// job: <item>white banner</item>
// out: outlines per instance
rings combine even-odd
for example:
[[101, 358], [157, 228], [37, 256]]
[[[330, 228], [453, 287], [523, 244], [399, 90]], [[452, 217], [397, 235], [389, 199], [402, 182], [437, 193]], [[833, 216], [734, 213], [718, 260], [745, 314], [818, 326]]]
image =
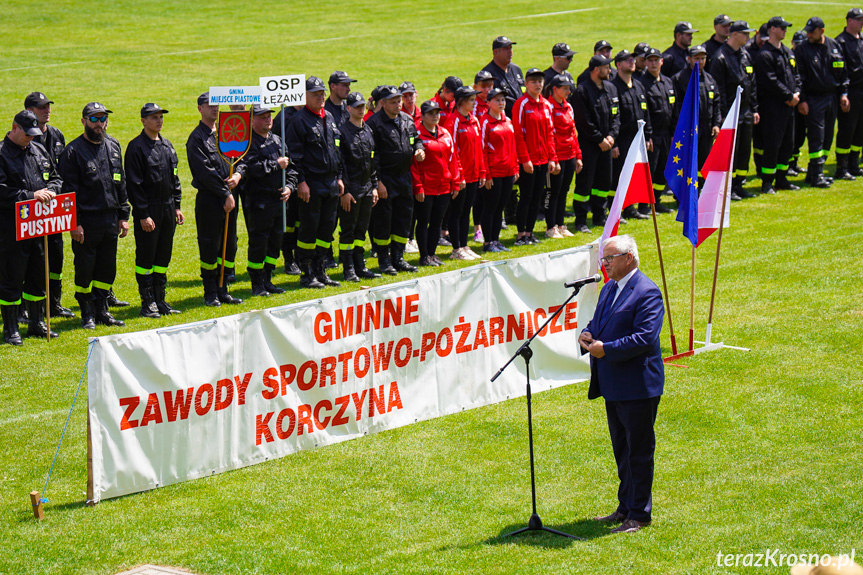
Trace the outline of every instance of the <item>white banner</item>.
[[305, 74], [293, 75], [263, 77], [259, 78], [262, 98], [261, 106], [273, 109], [285, 106], [305, 105], [306, 101]]
[[[592, 245], [506, 261], [493, 262], [413, 280], [316, 300], [164, 329], [95, 338], [88, 372], [94, 501], [137, 492], [247, 466], [286, 455], [521, 396], [525, 393], [524, 363], [518, 358], [494, 384], [490, 378], [571, 293], [562, 283], [589, 275], [596, 267], [596, 245]], [[534, 392], [589, 379], [588, 355], [581, 358], [575, 338], [593, 315], [598, 295], [597, 284], [587, 285], [532, 345], [531, 377]]]
[[209, 105], [236, 105], [240, 104], [245, 105], [261, 104], [261, 90], [260, 86], [236, 86], [232, 87], [209, 87]]

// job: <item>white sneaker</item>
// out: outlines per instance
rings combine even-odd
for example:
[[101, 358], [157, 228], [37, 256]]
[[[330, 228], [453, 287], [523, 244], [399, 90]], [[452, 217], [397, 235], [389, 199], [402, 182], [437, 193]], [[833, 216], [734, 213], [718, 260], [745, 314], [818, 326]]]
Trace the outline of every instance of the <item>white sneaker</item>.
[[418, 253], [419, 251], [418, 246], [415, 239], [414, 239], [407, 241], [405, 248], [405, 253]]
[[478, 254], [473, 251], [470, 247], [467, 247], [463, 248], [466, 254], [472, 259], [477, 260], [482, 259], [482, 257]]
[[463, 252], [463, 248], [458, 248], [453, 250], [450, 256], [450, 259], [459, 260], [468, 260], [472, 259]]
[[552, 239], [562, 239], [563, 237], [557, 229], [555, 226], [554, 228], [548, 229], [546, 233], [547, 238]]
[[558, 232], [564, 237], [574, 237], [572, 236], [576, 235], [569, 231], [567, 227], [565, 226], [558, 226]]

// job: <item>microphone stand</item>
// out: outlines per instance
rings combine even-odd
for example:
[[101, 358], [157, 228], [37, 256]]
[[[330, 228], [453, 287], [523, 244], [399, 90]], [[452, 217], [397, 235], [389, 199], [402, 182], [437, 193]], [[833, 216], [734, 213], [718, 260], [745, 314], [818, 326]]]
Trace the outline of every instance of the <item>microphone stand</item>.
[[513, 361], [519, 356], [523, 358], [526, 370], [526, 389], [530, 462], [532, 506], [532, 513], [527, 526], [504, 535], [504, 537], [513, 536], [529, 531], [543, 531], [568, 538], [585, 541], [583, 538], [550, 528], [544, 526], [537, 512], [536, 497], [535, 474], [532, 416], [531, 388], [530, 373], [530, 363], [533, 353], [530, 344], [561, 312], [566, 306], [579, 292], [583, 285], [576, 285], [570, 295], [554, 314], [550, 316], [540, 328], [536, 329], [533, 335], [519, 347], [515, 353], [498, 371], [491, 379], [493, 383]]

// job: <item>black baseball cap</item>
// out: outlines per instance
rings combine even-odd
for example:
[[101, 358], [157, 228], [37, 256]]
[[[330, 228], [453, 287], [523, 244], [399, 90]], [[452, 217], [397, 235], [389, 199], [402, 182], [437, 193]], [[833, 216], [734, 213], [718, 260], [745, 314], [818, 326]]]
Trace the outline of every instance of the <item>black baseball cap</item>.
[[595, 53], [603, 49], [606, 49], [611, 50], [612, 48], [611, 44], [605, 40], [601, 40], [597, 42], [596, 42], [594, 46], [594, 53]]
[[443, 85], [445, 89], [451, 92], [455, 92], [459, 88], [463, 86], [463, 83], [461, 79], [455, 76], [449, 76], [445, 78]]
[[25, 108], [30, 108], [35, 107], [40, 108], [48, 104], [53, 104], [54, 102], [48, 99], [43, 93], [39, 92], [32, 92], [25, 98], [24, 105]]
[[863, 19], [863, 9], [859, 8], [851, 8], [848, 12], [845, 19]]
[[524, 77], [526, 79], [531, 76], [543, 76], [544, 79], [544, 72], [538, 68], [534, 67], [531, 67], [525, 72]]
[[505, 91], [500, 88], [492, 88], [486, 95], [486, 101], [488, 102], [490, 101], [499, 95], [506, 95]]
[[272, 109], [264, 107], [259, 104], [252, 104], [252, 112], [255, 116], [259, 115], [263, 115], [268, 113], [272, 113]]
[[141, 110], [141, 118], [157, 113], [168, 113], [169, 111], [161, 108], [158, 104], [152, 103], [146, 103]]
[[393, 85], [386, 85], [378, 87], [378, 95], [377, 100], [385, 100], [401, 96], [401, 93], [397, 87]]
[[356, 107], [365, 106], [366, 102], [361, 92], [351, 92], [346, 99], [346, 105], [349, 107]]
[[569, 45], [565, 43], [558, 43], [553, 46], [552, 51], [552, 55], [555, 57], [570, 57], [577, 53], [570, 49]]
[[200, 105], [208, 105], [209, 103], [209, 92], [207, 91], [198, 96], [197, 100], [197, 104]]
[[617, 63], [622, 62], [635, 56], [625, 48], [617, 53], [614, 57], [614, 62]]
[[608, 65], [612, 62], [612, 59], [605, 57], [601, 55], [593, 55], [589, 61], [588, 67], [589, 71], [601, 66]]
[[562, 74], [558, 74], [549, 79], [549, 86], [554, 87], [562, 87], [567, 86], [574, 90], [574, 84], [571, 78], [566, 75]]
[[645, 57], [650, 49], [649, 43], [645, 42], [639, 42], [634, 48], [632, 52], [633, 56], [640, 57]]
[[804, 27], [804, 31], [810, 33], [819, 28], [825, 28], [825, 23], [820, 17], [814, 16], [809, 19]]
[[769, 37], [768, 25], [765, 23], [760, 26], [758, 32], [759, 37], [763, 40], [766, 41]]
[[440, 111], [440, 107], [438, 103], [432, 100], [428, 100], [423, 102], [420, 109], [421, 110], [421, 114], [425, 114], [436, 110]]
[[511, 41], [508, 37], [504, 36], [497, 36], [493, 41], [493, 49], [496, 49], [511, 46], [518, 43]]
[[767, 23], [767, 28], [776, 27], [780, 27], [786, 29], [793, 25], [787, 21], [781, 16], [774, 16], [769, 19]]
[[401, 94], [410, 93], [418, 93], [413, 83], [409, 81], [405, 81], [400, 84], [398, 88]]
[[656, 48], [649, 48], [647, 52], [644, 57], [647, 59], [653, 57], [657, 57], [662, 58], [662, 52]]
[[484, 81], [494, 80], [494, 76], [490, 72], [486, 70], [481, 70], [476, 73], [474, 80], [474, 85]]
[[352, 83], [357, 81], [357, 80], [350, 78], [346, 72], [342, 71], [335, 71], [330, 75], [328, 84], [348, 83]]
[[718, 14], [714, 19], [714, 26], [719, 25], [728, 25], [733, 23], [732, 19], [728, 15], [724, 14]]
[[693, 28], [691, 22], [681, 21], [676, 24], [674, 31], [675, 34], [680, 33], [696, 33], [700, 31]]
[[87, 117], [99, 113], [110, 114], [113, 112], [105, 108], [102, 104], [96, 102], [91, 102], [84, 106], [82, 113], [82, 117]]
[[803, 42], [807, 40], [807, 34], [801, 30], [794, 32], [792, 39], [792, 44], [798, 44]]
[[470, 87], [462, 86], [455, 91], [454, 100], [458, 101], [480, 93], [480, 91], [475, 90]]
[[38, 125], [38, 121], [34, 113], [28, 110], [24, 110], [15, 115], [14, 120], [13, 120], [15, 124], [22, 128], [26, 135], [35, 137], [41, 135], [42, 132]]
[[378, 86], [377, 86], [373, 89], [372, 90], [370, 94], [371, 99], [375, 102], [379, 102], [381, 94], [381, 90], [385, 87], [384, 85], [380, 85]]
[[705, 46], [701, 44], [692, 46], [688, 49], [689, 56], [694, 56], [698, 54], [708, 54]]
[[738, 32], [742, 32], [749, 33], [757, 31], [749, 27], [748, 22], [743, 20], [739, 20], [732, 23], [730, 30], [731, 33]]
[[311, 76], [306, 79], [306, 92], [315, 92], [326, 91], [326, 88], [320, 78], [313, 76]]

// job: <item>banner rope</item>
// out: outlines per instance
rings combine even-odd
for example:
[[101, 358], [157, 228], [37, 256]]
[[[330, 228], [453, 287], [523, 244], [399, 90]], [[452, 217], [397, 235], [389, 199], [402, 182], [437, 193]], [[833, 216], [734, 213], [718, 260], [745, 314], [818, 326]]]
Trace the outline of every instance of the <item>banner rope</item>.
[[83, 382], [84, 377], [87, 372], [91, 355], [96, 339], [93, 339], [90, 343], [87, 359], [80, 378], [64, 427], [50, 467], [46, 479], [41, 495], [41, 503], [48, 503], [48, 499], [44, 497], [57, 458], [70, 421], [73, 410]]

